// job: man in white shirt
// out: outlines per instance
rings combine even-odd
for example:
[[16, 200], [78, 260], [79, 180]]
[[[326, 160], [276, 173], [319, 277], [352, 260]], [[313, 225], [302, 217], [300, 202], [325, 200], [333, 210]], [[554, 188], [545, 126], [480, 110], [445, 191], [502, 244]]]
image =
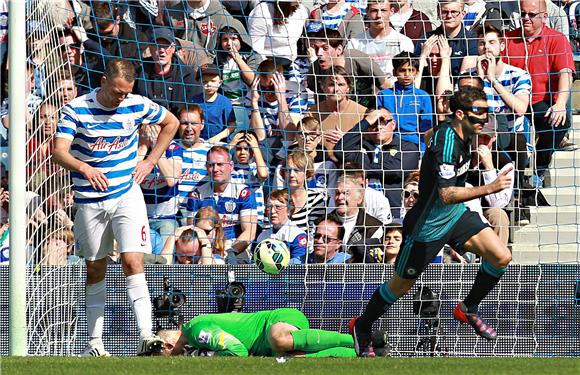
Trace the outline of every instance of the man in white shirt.
[[415, 48], [412, 40], [408, 37], [398, 32], [392, 28], [389, 19], [391, 15], [392, 9], [389, 1], [381, 0], [369, 0], [367, 10], [368, 30], [356, 36], [349, 41], [348, 47], [359, 50], [368, 54], [381, 68], [388, 77], [392, 77], [393, 72], [392, 57], [403, 51], [413, 52]]

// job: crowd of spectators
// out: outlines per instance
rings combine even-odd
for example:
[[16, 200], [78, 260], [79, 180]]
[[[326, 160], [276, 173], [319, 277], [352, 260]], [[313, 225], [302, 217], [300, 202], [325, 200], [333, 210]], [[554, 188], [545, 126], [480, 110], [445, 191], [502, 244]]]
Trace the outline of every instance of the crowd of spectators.
[[[181, 122], [178, 133], [151, 175], [140, 184], [147, 204], [153, 248], [150, 263], [214, 264], [251, 262], [254, 244], [267, 237], [287, 242], [293, 263], [393, 263], [401, 241], [403, 216], [419, 197], [417, 170], [434, 129], [451, 113], [449, 98], [459, 86], [475, 86], [485, 90], [493, 117], [473, 144], [470, 185], [491, 184], [501, 169], [513, 164], [514, 187], [466, 205], [483, 216], [506, 244], [510, 239], [510, 226], [527, 224], [526, 206], [544, 203], [535, 201], [554, 152], [576, 148], [566, 138], [572, 120], [571, 90], [575, 72], [574, 55], [578, 50], [577, 22], [580, 12], [577, 1], [524, 0], [514, 1], [449, 0], [429, 1], [389, 0], [264, 1], [248, 0], [127, 1], [61, 0], [52, 3], [64, 15], [58, 29], [58, 53], [64, 67], [55, 72], [55, 85], [44, 87], [46, 68], [32, 60], [27, 62], [28, 160], [30, 233], [34, 233], [41, 248], [34, 260], [44, 264], [63, 264], [76, 261], [72, 233], [74, 213], [67, 177], [49, 161], [60, 108], [77, 97], [98, 89], [107, 62], [116, 57], [132, 61], [138, 72], [133, 94], [147, 97], [172, 111]], [[8, 171], [3, 166], [0, 193], [0, 263], [8, 261], [7, 185]], [[159, 128], [143, 125], [139, 140], [139, 157], [143, 158], [155, 143]], [[0, 146], [6, 147], [10, 125], [6, 87], [2, 87]], [[9, 68], [5, 45], [5, 1], [0, 1], [0, 40], [3, 74]], [[474, 261], [468, 253], [464, 257], [447, 248], [453, 261]]]

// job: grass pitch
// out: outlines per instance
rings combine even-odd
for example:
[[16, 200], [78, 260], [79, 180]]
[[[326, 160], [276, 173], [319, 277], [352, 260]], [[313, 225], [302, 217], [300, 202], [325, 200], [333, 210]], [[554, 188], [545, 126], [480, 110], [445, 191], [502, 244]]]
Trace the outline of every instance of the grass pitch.
[[289, 374], [293, 375], [300, 374], [316, 375], [323, 374], [381, 374], [404, 375], [410, 374], [433, 375], [441, 374], [448, 375], [459, 374], [476, 375], [523, 374], [528, 375], [539, 374], [576, 375], [580, 374], [580, 359], [573, 358], [414, 358], [338, 359], [290, 358], [284, 363], [278, 363], [275, 358], [215, 358], [175, 357], [171, 358], [151, 357], [82, 358], [60, 357], [27, 357], [23, 358], [1, 357], [0, 362], [1, 375], [23, 374], [30, 375], [46, 375], [69, 374], [95, 375], [154, 374], [168, 375], [175, 374], [221, 374], [251, 375], [274, 374], [278, 375]]

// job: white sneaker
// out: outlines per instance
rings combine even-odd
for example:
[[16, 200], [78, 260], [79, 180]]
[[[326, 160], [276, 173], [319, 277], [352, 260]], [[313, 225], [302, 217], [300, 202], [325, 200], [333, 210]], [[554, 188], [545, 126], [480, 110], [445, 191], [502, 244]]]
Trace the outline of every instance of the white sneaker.
[[77, 356], [81, 357], [109, 357], [112, 355], [106, 351], [102, 342], [103, 341], [99, 342], [89, 342], [86, 347], [82, 353]]
[[152, 334], [152, 335], [145, 337], [140, 337], [139, 344], [137, 350], [137, 355], [139, 356], [155, 354], [160, 353], [165, 347], [165, 343], [163, 339], [156, 335]]

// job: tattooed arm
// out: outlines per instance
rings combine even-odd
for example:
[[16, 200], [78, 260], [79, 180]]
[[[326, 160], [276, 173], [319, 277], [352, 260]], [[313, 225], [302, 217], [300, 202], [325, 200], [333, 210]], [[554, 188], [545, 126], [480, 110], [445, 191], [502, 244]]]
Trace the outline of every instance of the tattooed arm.
[[486, 185], [474, 187], [462, 187], [452, 186], [439, 188], [439, 194], [441, 199], [444, 204], [455, 204], [482, 197], [490, 194], [498, 192], [511, 186], [512, 177], [507, 174], [511, 171], [511, 168], [507, 168], [506, 170], [500, 173], [496, 179], [491, 183]]

